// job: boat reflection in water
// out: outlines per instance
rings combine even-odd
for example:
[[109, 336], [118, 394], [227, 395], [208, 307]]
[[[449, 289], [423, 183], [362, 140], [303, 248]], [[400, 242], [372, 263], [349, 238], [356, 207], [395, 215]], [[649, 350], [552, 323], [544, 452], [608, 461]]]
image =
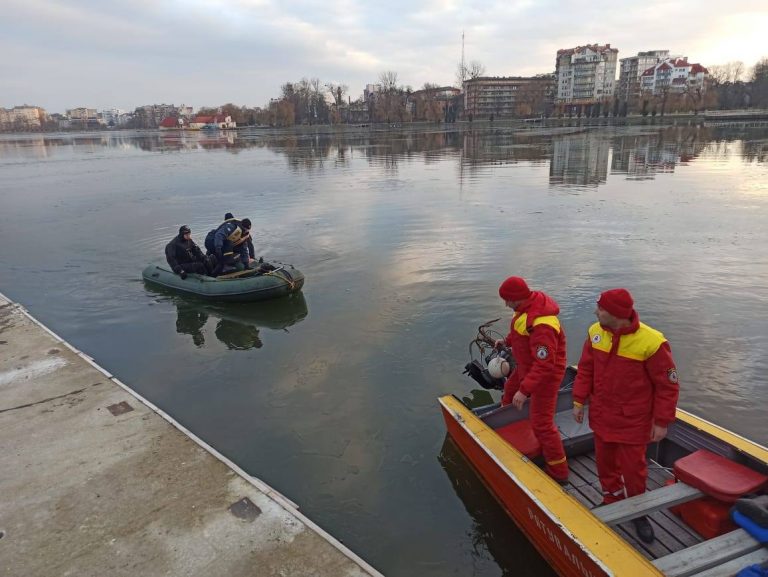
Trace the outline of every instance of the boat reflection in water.
[[304, 296], [301, 292], [283, 298], [260, 302], [246, 303], [222, 303], [208, 302], [184, 297], [167, 290], [147, 286], [147, 290], [164, 297], [175, 305], [177, 310], [176, 329], [177, 334], [190, 335], [195, 346], [202, 348], [206, 346], [206, 334], [210, 332], [204, 330], [210, 322], [215, 322], [214, 334], [218, 340], [231, 350], [247, 350], [264, 346], [259, 329], [284, 330], [301, 321], [309, 314]]
[[509, 516], [485, 486], [477, 474], [447, 434], [437, 459], [448, 477], [455, 492], [473, 521], [471, 532], [472, 552], [473, 557], [485, 557], [489, 555], [502, 571], [502, 575], [520, 577], [556, 577], [556, 574], [521, 532]]

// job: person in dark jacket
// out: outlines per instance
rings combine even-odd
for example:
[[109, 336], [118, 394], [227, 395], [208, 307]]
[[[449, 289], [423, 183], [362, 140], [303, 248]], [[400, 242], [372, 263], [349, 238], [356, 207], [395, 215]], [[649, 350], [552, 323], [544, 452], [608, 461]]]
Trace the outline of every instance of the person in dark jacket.
[[211, 230], [206, 237], [205, 246], [209, 254], [215, 255], [216, 261], [216, 267], [213, 272], [214, 277], [220, 274], [228, 268], [234, 268], [238, 262], [244, 268], [251, 268], [250, 261], [254, 252], [253, 245], [249, 234], [251, 222], [248, 218], [240, 220], [233, 217], [231, 213], [226, 213], [224, 222], [215, 229]]
[[191, 238], [191, 230], [188, 226], [184, 225], [180, 227], [178, 235], [171, 240], [165, 247], [165, 254], [167, 262], [175, 274], [180, 275], [182, 279], [185, 279], [188, 273], [195, 273], [205, 275], [209, 272], [206, 264], [206, 260], [201, 250], [194, 242]]
[[244, 218], [241, 222], [242, 235], [240, 239], [234, 243], [235, 251], [240, 257], [241, 262], [248, 268], [248, 263], [255, 259], [255, 250], [250, 232], [252, 224], [250, 219]]

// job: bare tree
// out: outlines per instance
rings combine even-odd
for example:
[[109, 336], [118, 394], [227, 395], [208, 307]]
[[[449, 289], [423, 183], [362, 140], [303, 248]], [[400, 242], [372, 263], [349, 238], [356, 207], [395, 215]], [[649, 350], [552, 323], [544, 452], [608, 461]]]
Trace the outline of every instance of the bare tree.
[[337, 107], [342, 105], [344, 101], [344, 96], [348, 93], [349, 89], [346, 84], [338, 84], [330, 82], [325, 85], [327, 91], [328, 91]]
[[379, 74], [379, 82], [384, 92], [397, 90], [397, 85], [398, 77], [397, 73], [393, 71], [385, 71]]
[[472, 60], [469, 65], [467, 71], [468, 78], [472, 79], [484, 76], [486, 72], [485, 66], [478, 61]]
[[379, 82], [381, 86], [380, 96], [376, 99], [375, 106], [375, 115], [377, 120], [389, 122], [394, 119], [402, 119], [404, 115], [404, 103], [401, 103], [403, 90], [397, 85], [398, 77], [397, 73], [393, 71], [384, 71], [379, 76]]
[[725, 64], [710, 66], [708, 69], [709, 73], [709, 77], [716, 86], [728, 83], [735, 83], [743, 80], [745, 73], [745, 66], [743, 62], [739, 61], [733, 61]]
[[455, 84], [457, 87], [463, 89], [463, 83], [468, 77], [467, 67], [461, 61], [457, 65], [455, 76], [456, 81]]

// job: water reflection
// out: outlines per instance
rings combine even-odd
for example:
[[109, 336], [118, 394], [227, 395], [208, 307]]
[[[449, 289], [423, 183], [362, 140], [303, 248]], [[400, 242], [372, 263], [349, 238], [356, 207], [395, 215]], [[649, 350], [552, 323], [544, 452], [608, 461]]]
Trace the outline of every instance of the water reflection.
[[203, 348], [210, 344], [205, 331], [211, 316], [215, 321], [214, 336], [230, 350], [245, 350], [262, 348], [263, 344], [259, 329], [283, 330], [303, 320], [309, 313], [303, 293], [299, 293], [283, 298], [270, 301], [251, 303], [211, 303], [183, 297], [158, 287], [145, 285], [149, 292], [160, 295], [173, 302], [176, 307], [176, 333], [183, 335], [188, 335], [196, 347]]
[[611, 167], [612, 173], [621, 174], [627, 174], [628, 179], [652, 179], [656, 173], [673, 173], [676, 165], [690, 162], [699, 156], [711, 142], [712, 136], [709, 130], [697, 128], [674, 129], [652, 134], [648, 134], [618, 139], [614, 145]]
[[393, 132], [343, 131], [330, 133], [280, 134], [265, 130], [204, 132], [187, 132], [75, 134], [13, 136], [0, 139], [0, 159], [24, 158], [46, 159], [73, 149], [130, 148], [148, 152], [178, 152], [222, 149], [234, 153], [250, 148], [265, 148], [286, 157], [288, 167], [297, 172], [310, 172], [349, 167], [353, 159], [364, 159], [370, 166], [381, 167], [389, 174], [397, 174], [401, 162], [419, 157], [426, 164], [452, 156], [459, 157], [459, 179], [470, 177], [492, 166], [522, 163], [538, 164], [549, 163], [549, 184], [558, 187], [596, 187], [605, 184], [609, 174], [624, 175], [630, 180], [653, 179], [656, 173], [672, 173], [677, 165], [691, 163], [706, 150], [714, 156], [728, 156], [730, 144], [739, 140], [743, 146], [742, 158], [747, 162], [768, 160], [768, 127], [753, 129], [745, 141], [743, 131], [721, 127], [684, 126], [660, 128], [639, 126], [597, 130], [585, 127], [573, 126], [532, 131], [508, 128], [498, 129], [454, 129], [419, 132]]
[[471, 539], [472, 543], [471, 554], [473, 558], [483, 559], [489, 556], [497, 563], [504, 576], [527, 577], [554, 577], [555, 573], [539, 554], [484, 485], [472, 467], [465, 459], [451, 439], [446, 435], [438, 459], [451, 484], [453, 489], [472, 519]]

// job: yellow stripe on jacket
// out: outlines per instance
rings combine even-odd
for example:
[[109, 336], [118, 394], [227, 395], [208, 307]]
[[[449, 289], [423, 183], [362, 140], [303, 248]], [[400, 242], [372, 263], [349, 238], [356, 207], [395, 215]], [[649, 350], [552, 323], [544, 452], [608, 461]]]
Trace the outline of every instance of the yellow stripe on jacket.
[[[545, 324], [554, 328], [557, 333], [559, 333], [561, 329], [559, 319], [553, 315], [549, 315], [547, 316], [541, 316], [534, 319], [532, 326], [534, 327], [541, 324]], [[514, 322], [514, 330], [519, 334], [524, 336], [528, 335], [528, 317], [527, 313], [522, 313]]]
[[[639, 361], [644, 361], [654, 355], [666, 340], [661, 332], [640, 322], [638, 330], [633, 333], [621, 335], [616, 355], [626, 358]], [[605, 329], [598, 323], [594, 323], [589, 329], [589, 336], [592, 348], [609, 354], [612, 348], [614, 335], [609, 331]]]

